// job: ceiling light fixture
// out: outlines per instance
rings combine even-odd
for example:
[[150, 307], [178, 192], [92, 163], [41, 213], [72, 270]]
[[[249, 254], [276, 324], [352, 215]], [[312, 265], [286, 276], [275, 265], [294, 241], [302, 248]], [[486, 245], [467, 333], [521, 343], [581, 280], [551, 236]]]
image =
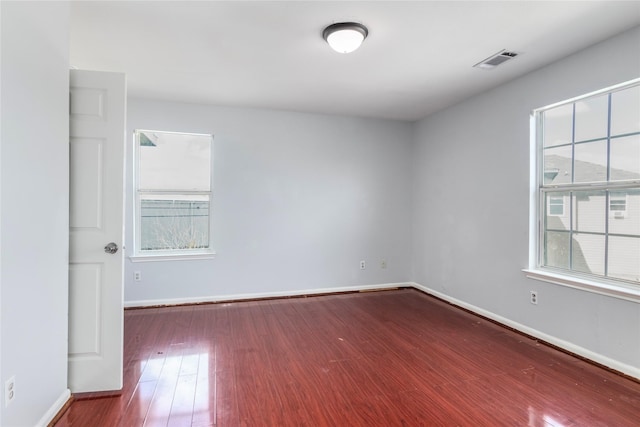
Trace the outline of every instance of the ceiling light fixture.
[[327, 42], [331, 48], [340, 53], [349, 53], [358, 49], [368, 34], [368, 29], [362, 24], [351, 22], [345, 22], [341, 23], [335, 23], [325, 28], [323, 32], [323, 37]]

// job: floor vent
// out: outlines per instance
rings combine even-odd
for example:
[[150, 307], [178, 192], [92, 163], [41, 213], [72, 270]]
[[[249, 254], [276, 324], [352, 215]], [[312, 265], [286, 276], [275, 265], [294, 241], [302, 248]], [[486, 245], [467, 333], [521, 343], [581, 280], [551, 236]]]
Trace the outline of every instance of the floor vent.
[[505, 62], [514, 58], [518, 55], [516, 52], [508, 51], [504, 49], [503, 50], [493, 55], [474, 65], [473, 67], [484, 69], [492, 69]]

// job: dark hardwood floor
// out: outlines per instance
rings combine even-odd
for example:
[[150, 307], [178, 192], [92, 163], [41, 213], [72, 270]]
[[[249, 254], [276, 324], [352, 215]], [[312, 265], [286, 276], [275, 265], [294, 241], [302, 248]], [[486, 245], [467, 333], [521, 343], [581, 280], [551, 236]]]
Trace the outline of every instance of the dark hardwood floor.
[[414, 290], [404, 290], [164, 308], [126, 310], [125, 315], [125, 356], [124, 388], [120, 396], [75, 401], [58, 421], [56, 427], [75, 426], [422, 426], [640, 426], [640, 384], [549, 347]]

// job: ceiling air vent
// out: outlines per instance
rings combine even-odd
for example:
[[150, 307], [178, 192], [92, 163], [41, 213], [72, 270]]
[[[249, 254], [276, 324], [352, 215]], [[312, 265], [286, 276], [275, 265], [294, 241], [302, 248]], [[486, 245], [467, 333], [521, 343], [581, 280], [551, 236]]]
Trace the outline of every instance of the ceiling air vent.
[[474, 65], [473, 67], [484, 69], [492, 69], [501, 64], [511, 59], [515, 58], [518, 54], [514, 52], [503, 49], [503, 50], [493, 55]]

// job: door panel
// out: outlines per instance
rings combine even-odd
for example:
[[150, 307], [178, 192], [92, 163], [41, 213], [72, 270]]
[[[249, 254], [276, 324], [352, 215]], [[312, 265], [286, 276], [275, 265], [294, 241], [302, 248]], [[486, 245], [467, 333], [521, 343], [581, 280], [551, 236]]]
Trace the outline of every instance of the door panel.
[[70, 142], [70, 188], [70, 226], [72, 230], [80, 228], [92, 228], [98, 230], [102, 227], [102, 203], [103, 185], [102, 178], [104, 174], [103, 167], [104, 161], [102, 153], [105, 140], [101, 139], [72, 138]]
[[101, 264], [73, 264], [70, 269], [70, 314], [69, 353], [74, 355], [75, 359], [86, 356], [101, 357], [100, 340], [101, 334], [100, 303], [102, 299], [102, 283], [103, 273]]
[[[83, 392], [117, 390], [122, 388], [123, 347], [123, 226], [125, 117], [126, 91], [124, 74], [72, 70], [70, 89], [70, 226], [69, 307], [69, 387], [73, 393]], [[121, 249], [114, 253], [105, 253], [105, 246], [112, 241]]]

